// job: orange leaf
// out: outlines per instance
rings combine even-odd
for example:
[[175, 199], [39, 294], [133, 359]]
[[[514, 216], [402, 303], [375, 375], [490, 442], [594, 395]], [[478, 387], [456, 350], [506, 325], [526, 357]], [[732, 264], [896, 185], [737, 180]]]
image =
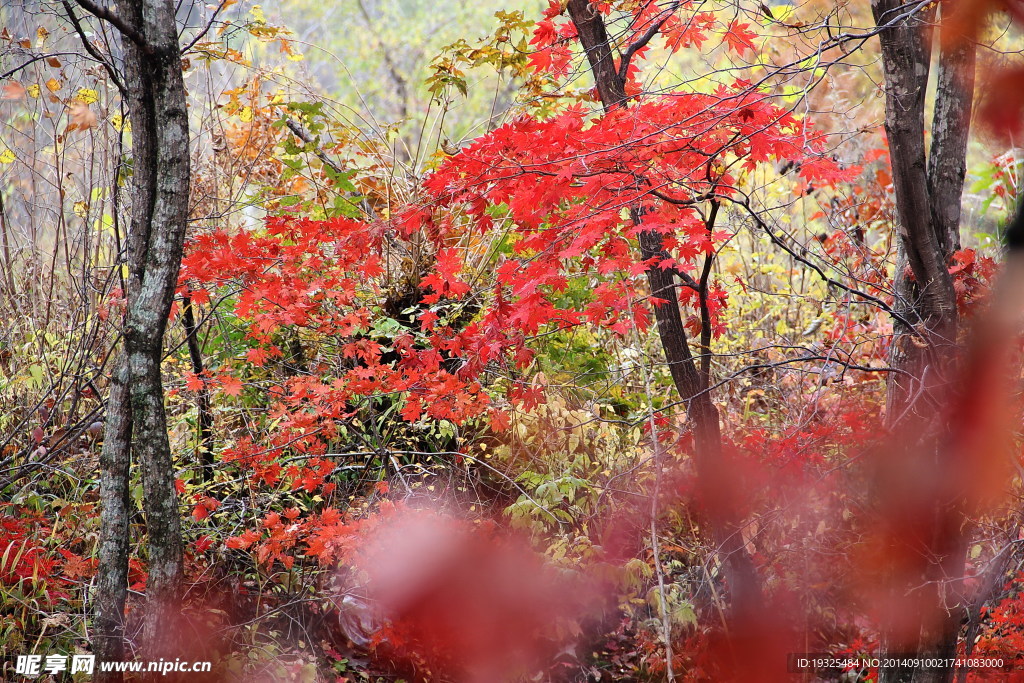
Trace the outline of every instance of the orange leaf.
[[241, 393], [242, 383], [237, 377], [226, 375], [220, 376], [221, 389], [225, 395], [236, 396]]
[[69, 116], [71, 122], [68, 127], [68, 131], [75, 130], [87, 130], [95, 127], [97, 122], [97, 118], [88, 105], [80, 102], [76, 102], [70, 105]]
[[186, 389], [190, 391], [197, 392], [201, 390], [204, 384], [202, 379], [199, 376], [192, 372], [186, 372], [184, 376], [185, 376]]
[[0, 99], [9, 100], [19, 100], [24, 98], [26, 94], [26, 89], [20, 82], [12, 81], [5, 84], [0, 91]]

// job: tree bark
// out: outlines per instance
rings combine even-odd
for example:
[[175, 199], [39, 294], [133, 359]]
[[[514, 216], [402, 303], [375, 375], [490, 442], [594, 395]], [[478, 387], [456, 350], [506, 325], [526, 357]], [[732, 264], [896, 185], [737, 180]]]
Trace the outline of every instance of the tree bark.
[[[213, 446], [213, 417], [211, 408], [210, 391], [205, 382], [198, 393], [197, 406], [198, 441], [196, 463], [201, 470], [203, 482], [212, 482], [214, 473]], [[189, 352], [193, 373], [200, 377], [204, 371], [204, 363], [191, 296], [185, 295], [182, 299], [182, 322], [186, 337], [186, 344]]]
[[[129, 491], [130, 448], [132, 433], [131, 410], [128, 394], [128, 373], [126, 360], [122, 357], [114, 371], [106, 404], [104, 438], [100, 459], [100, 486], [101, 526], [98, 554], [98, 571], [95, 598], [95, 612], [93, 652], [100, 661], [122, 661], [126, 659], [125, 652], [124, 609], [126, 600], [128, 580], [130, 498]], [[121, 673], [98, 670], [96, 676], [97, 683], [114, 683], [122, 680]]]
[[[932, 145], [925, 153], [925, 101], [932, 51], [933, 9], [915, 8], [898, 0], [873, 0], [872, 7], [879, 34], [885, 78], [886, 111], [885, 122], [893, 173], [898, 239], [895, 275], [896, 312], [913, 327], [895, 319], [890, 354], [891, 366], [900, 371], [889, 374], [886, 411], [889, 428], [899, 435], [911, 470], [944, 472], [949, 455], [949, 426], [941, 423], [938, 407], [945, 404], [956, 368], [959, 324], [956, 297], [948, 267], [951, 254], [959, 248], [960, 208], [974, 86], [974, 45], [947, 43], [941, 47], [935, 107], [932, 116]], [[920, 576], [894, 578], [894, 590], [901, 590], [900, 581], [926, 586], [933, 619], [922, 618], [920, 636], [912, 647], [914, 655], [945, 658], [955, 654], [961, 614], [959, 596], [947, 597], [944, 589], [956, 585], [964, 573], [967, 538], [962, 509], [940, 484], [930, 491], [929, 527], [920, 539], [929, 555]], [[886, 683], [951, 681], [953, 668], [895, 667], [881, 671], [880, 680]], [[904, 649], [892, 634], [882, 634], [887, 648]], [[959, 6], [951, 0], [942, 5], [944, 14]]]
[[[956, 300], [941, 241], [933, 223], [925, 140], [925, 102], [930, 62], [931, 14], [921, 11], [897, 22], [879, 34], [885, 74], [886, 113], [885, 128], [889, 144], [897, 213], [898, 251], [896, 279], [897, 309], [903, 318], [915, 322], [915, 329], [907, 329], [897, 321], [892, 347], [892, 366], [907, 372], [892, 373], [887, 400], [890, 422], [900, 419], [906, 411], [927, 405], [923, 398], [931, 398], [921, 385], [927, 371], [941, 374], [943, 364], [956, 342]], [[882, 26], [907, 9], [899, 0], [874, 0], [872, 5], [877, 25]], [[958, 196], [945, 200], [960, 203]]]
[[[654, 308], [658, 334], [675, 387], [686, 405], [695, 440], [695, 463], [702, 490], [711, 492], [727, 490], [722, 467], [722, 442], [718, 411], [711, 398], [707, 378], [702, 376], [689, 345], [679, 306], [675, 272], [654, 266], [645, 272], [652, 296], [665, 301]], [[718, 506], [711, 510], [712, 534], [722, 556], [731, 593], [733, 614], [737, 621], [761, 608], [762, 598], [756, 567], [744, 545], [740, 531], [742, 522], [732, 510]], [[588, 0], [569, 0], [567, 7], [587, 57], [601, 101], [606, 112], [626, 104], [625, 81], [616, 69], [606, 26], [596, 7]], [[648, 259], [664, 253], [662, 236], [654, 231], [641, 231], [639, 238], [642, 259]], [[633, 209], [630, 214], [635, 224], [641, 225], [643, 219], [639, 210]]]
[[176, 629], [182, 567], [182, 547], [173, 462], [166, 425], [161, 369], [163, 338], [177, 283], [187, 225], [190, 169], [188, 121], [174, 3], [170, 0], [149, 0], [126, 4], [126, 22], [142, 35], [146, 45], [125, 42], [125, 70], [135, 162], [132, 231], [129, 240], [128, 320], [125, 332], [125, 348], [131, 381], [131, 402], [133, 421], [133, 455], [142, 468], [149, 555], [144, 643], [149, 659], [173, 657], [177, 650]]
[[[85, 7], [119, 29], [124, 47], [124, 71], [134, 158], [131, 224], [128, 245], [123, 359], [108, 402], [101, 491], [104, 496], [96, 638], [111, 660], [123, 647], [123, 618], [127, 561], [127, 516], [128, 463], [133, 459], [141, 466], [148, 547], [147, 607], [143, 626], [143, 648], [147, 659], [171, 659], [180, 654], [178, 621], [182, 570], [182, 546], [173, 461], [167, 431], [161, 368], [164, 334], [177, 283], [187, 223], [190, 173], [188, 123], [174, 3], [170, 0], [147, 0], [121, 4], [117, 15], [78, 0]], [[120, 674], [111, 674], [101, 680], [120, 681]]]
[[[974, 95], [976, 63], [976, 44], [972, 41], [949, 35], [950, 29], [940, 29], [943, 46], [939, 58], [935, 106], [932, 118], [932, 140], [928, 162], [928, 186], [931, 203], [931, 216], [942, 251], [947, 258], [960, 247], [961, 200], [966, 172], [966, 153]], [[942, 7], [942, 18], [948, 25], [964, 5], [965, 0], [954, 2], [947, 1]]]

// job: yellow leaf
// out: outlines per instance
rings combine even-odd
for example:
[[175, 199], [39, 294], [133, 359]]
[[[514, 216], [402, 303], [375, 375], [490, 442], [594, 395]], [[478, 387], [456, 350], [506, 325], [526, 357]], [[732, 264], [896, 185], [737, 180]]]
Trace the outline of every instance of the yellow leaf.
[[266, 18], [261, 5], [255, 5], [251, 8], [250, 13], [254, 19], [258, 23], [266, 23]]
[[0, 152], [0, 163], [7, 164], [12, 163], [16, 158], [14, 153], [9, 148], [5, 148], [3, 152]]
[[54, 93], [61, 89], [62, 86], [60, 82], [53, 78], [48, 79], [45, 84], [47, 89]]
[[115, 129], [121, 132], [131, 132], [131, 121], [125, 119], [120, 115], [112, 115], [110, 120]]
[[40, 88], [38, 84], [32, 84], [25, 88], [30, 97], [34, 98], [38, 98], [40, 93]]
[[89, 205], [84, 201], [78, 201], [74, 203], [73, 208], [74, 213], [79, 217], [84, 218], [88, 213]]
[[98, 93], [95, 89], [80, 88], [77, 93], [76, 99], [86, 105], [98, 102]]
[[241, 109], [238, 115], [241, 121], [246, 122], [251, 122], [253, 119], [253, 111], [251, 107], [246, 106]]
[[112, 235], [116, 234], [114, 221], [112, 216], [108, 213], [104, 213], [99, 220], [94, 223], [96, 227], [103, 230], [103, 231]]

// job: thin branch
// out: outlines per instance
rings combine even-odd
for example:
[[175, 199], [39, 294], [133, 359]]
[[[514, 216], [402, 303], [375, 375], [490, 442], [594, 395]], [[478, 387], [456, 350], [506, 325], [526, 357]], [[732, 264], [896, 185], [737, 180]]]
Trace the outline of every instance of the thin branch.
[[747, 201], [741, 201], [724, 195], [719, 198], [727, 200], [746, 210], [749, 215], [773, 242], [797, 261], [810, 268], [825, 282], [851, 294], [866, 300], [874, 304], [910, 329], [917, 329], [914, 325], [881, 299], [872, 295], [852, 287], [827, 275], [820, 267], [798, 253], [776, 234], [769, 227]]
[[[771, 362], [748, 365], [734, 372], [699, 392], [701, 394], [709, 394], [719, 388], [724, 386], [750, 372], [778, 368], [788, 365], [799, 363], [821, 361], [830, 362], [847, 370], [855, 370], [868, 373], [890, 373], [897, 374], [910, 378], [914, 377], [906, 371], [889, 366], [882, 366], [876, 367], [857, 364], [830, 355], [814, 354], [807, 354], [800, 357]], [[688, 407], [690, 399], [669, 402], [656, 409], [655, 412], [667, 414], [671, 409], [679, 406]], [[641, 424], [647, 417], [631, 422], [627, 422], [631, 427]], [[810, 371], [816, 373], [821, 371]]]
[[664, 17], [654, 22], [643, 35], [630, 45], [621, 55], [620, 65], [618, 74], [620, 79], [625, 82], [629, 65], [632, 58], [636, 53], [647, 45], [660, 31], [662, 27], [680, 6], [679, 0], [676, 0], [670, 7], [666, 8]]
[[[345, 172], [326, 154], [320, 146], [316, 144], [315, 138], [298, 122], [292, 119], [288, 118], [285, 123], [291, 132], [304, 142], [313, 146], [312, 152], [320, 159], [322, 163], [328, 167], [338, 176], [344, 176]], [[373, 210], [366, 198], [355, 195], [351, 199], [360, 199], [359, 207], [370, 219], [374, 219], [375, 215]], [[349, 203], [354, 204], [350, 199]]]
[[55, 52], [53, 53], [42, 54], [33, 56], [23, 63], [0, 75], [0, 80], [6, 79], [33, 63], [42, 60], [60, 56], [80, 56], [80, 53], [74, 52]]
[[[133, 27], [127, 24], [111, 10], [97, 5], [90, 0], [75, 0], [78, 5], [97, 18], [106, 21], [115, 27], [121, 34], [129, 39], [139, 47], [145, 54], [152, 54], [152, 47], [138, 31]], [[66, 8], [68, 8], [68, 0], [61, 0]]]
[[[714, 250], [706, 254], [697, 292], [699, 301], [701, 330], [699, 343], [702, 356], [700, 365], [701, 379], [703, 386], [708, 386], [710, 379], [710, 366], [711, 356], [710, 345], [712, 334], [711, 315], [708, 301], [709, 281], [711, 271], [715, 258]], [[710, 211], [705, 223], [708, 239], [711, 239], [721, 204], [719, 200], [712, 198]]]
[[124, 83], [112, 65], [92, 44], [86, 35], [84, 30], [78, 18], [75, 14], [70, 4], [69, 0], [62, 0], [62, 3], [68, 16], [69, 20], [80, 39], [85, 50], [97, 61], [102, 65], [121, 94], [123, 98], [127, 98], [127, 90]]
[[[302, 125], [291, 118], [286, 119], [286, 124], [290, 131], [307, 144], [315, 144], [315, 139]], [[343, 175], [342, 169], [332, 160], [325, 153], [318, 145], [313, 150], [314, 154], [326, 165], [332, 169], [337, 175]]]
[[182, 56], [186, 53], [208, 34], [215, 22], [218, 15], [227, 5], [227, 0], [221, 0], [220, 4], [218, 5], [206, 26], [186, 45], [181, 50]]

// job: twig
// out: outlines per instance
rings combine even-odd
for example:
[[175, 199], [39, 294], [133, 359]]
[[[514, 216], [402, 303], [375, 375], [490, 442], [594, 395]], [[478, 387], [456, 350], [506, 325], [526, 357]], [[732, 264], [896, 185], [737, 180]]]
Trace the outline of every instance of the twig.
[[672, 5], [664, 10], [665, 16], [652, 24], [645, 33], [628, 47], [621, 55], [620, 66], [618, 74], [621, 79], [625, 82], [629, 65], [632, 58], [638, 51], [644, 47], [657, 35], [664, 24], [674, 13], [680, 7], [680, 2], [677, 0]]
[[[286, 124], [290, 131], [304, 142], [313, 146], [312, 150], [315, 155], [338, 176], [346, 174], [323, 150], [316, 142], [314, 137], [298, 122], [290, 118], [286, 118]], [[372, 221], [375, 217], [375, 214], [369, 204], [365, 197], [360, 197], [354, 194], [353, 198], [360, 199], [359, 207]]]
[[719, 199], [725, 199], [743, 208], [755, 222], [758, 227], [762, 229], [772, 242], [781, 248], [797, 261], [810, 268], [825, 282], [851, 294], [871, 302], [910, 329], [916, 329], [912, 323], [879, 298], [850, 286], [840, 281], [830, 277], [818, 266], [799, 254], [783, 240], [772, 231], [747, 201], [742, 201], [723, 195]]
[[227, 0], [221, 0], [220, 4], [218, 5], [206, 26], [186, 45], [182, 48], [181, 52], [183, 55], [198, 43], [211, 29], [218, 15], [227, 5]]
[[[90, 0], [75, 0], [79, 6], [97, 18], [106, 21], [115, 27], [121, 34], [129, 39], [139, 47], [145, 54], [152, 54], [153, 48], [136, 29], [126, 23], [110, 9], [96, 5]], [[65, 8], [69, 8], [67, 0], [62, 0]]]
[[68, 16], [69, 20], [79, 37], [85, 50], [96, 60], [102, 65], [121, 94], [123, 98], [127, 98], [127, 89], [123, 82], [111, 63], [99, 53], [91, 43], [86, 35], [84, 30], [78, 18], [75, 14], [70, 4], [69, 0], [62, 0], [62, 3]]

